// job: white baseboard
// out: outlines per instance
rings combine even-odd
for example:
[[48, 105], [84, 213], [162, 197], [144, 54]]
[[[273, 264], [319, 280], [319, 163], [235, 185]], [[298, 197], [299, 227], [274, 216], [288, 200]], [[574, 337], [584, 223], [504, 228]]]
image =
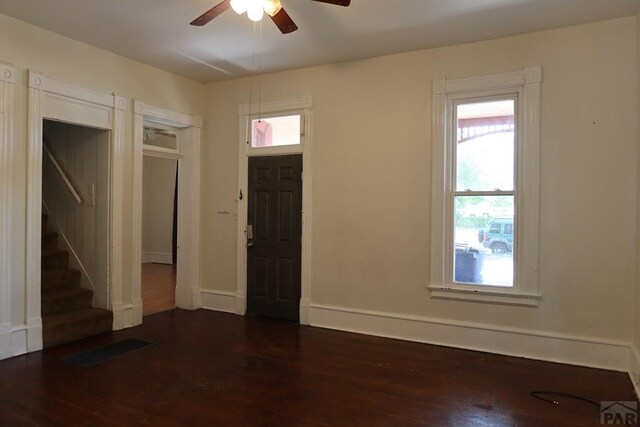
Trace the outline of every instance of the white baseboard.
[[635, 390], [636, 396], [640, 401], [640, 353], [635, 345], [631, 345], [630, 350], [630, 363], [629, 374], [630, 378]]
[[302, 325], [310, 325], [310, 319], [311, 301], [308, 299], [301, 299], [300, 302], [300, 314], [299, 323]]
[[203, 289], [201, 292], [201, 308], [235, 314], [236, 312], [236, 294], [233, 292], [227, 292], [208, 290]]
[[134, 299], [132, 305], [133, 309], [132, 314], [132, 326], [137, 326], [142, 324], [143, 320], [143, 300], [140, 298], [136, 299]]
[[142, 263], [148, 263], [169, 264], [173, 264], [172, 253], [147, 252], [143, 252], [141, 257]]
[[[36, 326], [32, 327], [30, 332], [27, 325], [18, 325], [16, 326], [7, 326], [2, 328], [2, 332], [0, 334], [0, 360], [25, 354], [28, 352], [37, 351], [42, 349], [41, 327]], [[36, 349], [28, 349], [28, 338], [30, 334], [32, 337], [32, 344]], [[34, 338], [38, 333], [41, 335], [37, 338]]]
[[2, 360], [13, 356], [12, 346], [11, 348], [12, 340], [11, 342], [12, 336], [12, 330], [10, 324], [0, 325], [0, 360]]
[[11, 331], [10, 346], [11, 356], [18, 356], [27, 353], [27, 329], [26, 325], [21, 325], [19, 326], [14, 326]]
[[497, 327], [497, 326], [380, 312], [351, 309], [341, 307], [311, 304], [310, 318], [312, 326], [398, 339], [433, 344], [546, 361], [629, 372], [629, 343], [609, 341], [573, 336], [547, 333], [524, 329]]
[[133, 304], [118, 303], [114, 303], [112, 307], [113, 317], [113, 330], [115, 331], [120, 330], [134, 326], [134, 308]]
[[244, 316], [246, 314], [247, 300], [246, 295], [244, 292], [238, 291], [235, 294], [235, 314]]
[[43, 343], [42, 320], [40, 316], [36, 318], [28, 319], [26, 325], [26, 348], [27, 352], [31, 352], [38, 351], [43, 349]]

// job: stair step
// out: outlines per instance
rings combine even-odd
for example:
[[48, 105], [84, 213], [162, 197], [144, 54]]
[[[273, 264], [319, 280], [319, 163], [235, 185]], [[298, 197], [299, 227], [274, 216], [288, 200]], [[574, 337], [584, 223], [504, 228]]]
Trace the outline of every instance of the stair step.
[[43, 292], [51, 289], [70, 288], [75, 288], [79, 287], [81, 279], [81, 274], [79, 270], [71, 269], [55, 269], [55, 270], [42, 271], [41, 282], [41, 287]]
[[112, 331], [113, 316], [112, 312], [104, 309], [93, 308], [89, 308], [58, 315], [42, 317], [43, 329], [43, 342], [44, 348], [49, 348], [97, 334]]
[[49, 251], [42, 250], [42, 260], [41, 267], [42, 271], [61, 269], [67, 268], [68, 266], [69, 255], [68, 251], [60, 250], [47, 250]]
[[91, 290], [80, 288], [65, 289], [60, 289], [42, 290], [41, 308], [42, 316], [45, 317], [57, 315], [76, 311], [90, 308], [93, 295]]
[[57, 248], [58, 234], [57, 232], [43, 230], [42, 235], [42, 251], [52, 251]]

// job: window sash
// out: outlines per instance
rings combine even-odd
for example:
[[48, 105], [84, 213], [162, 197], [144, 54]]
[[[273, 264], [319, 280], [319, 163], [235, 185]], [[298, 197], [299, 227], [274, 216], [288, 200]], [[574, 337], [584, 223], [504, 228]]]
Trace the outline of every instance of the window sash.
[[[540, 139], [542, 66], [536, 65], [519, 70], [495, 74], [450, 79], [440, 78], [433, 80], [432, 151], [431, 232], [430, 280], [427, 288], [432, 298], [441, 299], [464, 300], [523, 306], [537, 306], [540, 298], [539, 287], [539, 223], [540, 183]], [[452, 102], [458, 99], [471, 100], [493, 96], [506, 96], [510, 94], [518, 94], [519, 128], [517, 132], [518, 143], [516, 157], [518, 166], [516, 193], [518, 204], [515, 208], [518, 220], [517, 233], [518, 260], [516, 286], [505, 288], [494, 288], [484, 285], [474, 286], [454, 284], [452, 280], [450, 246], [453, 215], [448, 214], [452, 208], [451, 168], [446, 167], [452, 156], [448, 139], [452, 131], [450, 124]]]
[[[518, 203], [519, 185], [518, 173], [520, 168], [519, 164], [520, 120], [520, 91], [508, 90], [504, 91], [493, 91], [489, 94], [483, 95], [461, 95], [448, 97], [448, 118], [446, 144], [449, 155], [445, 167], [448, 172], [446, 213], [448, 225], [447, 229], [446, 268], [445, 276], [447, 283], [453, 284], [470, 289], [488, 289], [495, 288], [518, 289], [518, 277], [519, 253], [517, 245], [520, 239], [518, 223]], [[513, 219], [514, 243], [512, 254], [513, 264], [513, 282], [511, 286], [498, 286], [487, 283], [457, 283], [454, 278], [455, 268], [454, 258], [455, 254], [455, 198], [465, 196], [512, 196], [514, 201], [514, 215]], [[457, 190], [458, 144], [458, 107], [462, 105], [496, 101], [509, 101], [514, 101], [514, 122], [515, 126], [514, 133], [513, 190]]]

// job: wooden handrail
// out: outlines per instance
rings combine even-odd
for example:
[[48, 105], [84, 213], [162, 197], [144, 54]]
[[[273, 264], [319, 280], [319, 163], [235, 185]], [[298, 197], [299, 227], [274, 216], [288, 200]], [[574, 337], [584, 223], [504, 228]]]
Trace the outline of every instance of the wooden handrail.
[[47, 145], [47, 144], [43, 142], [43, 148], [47, 156], [51, 161], [54, 166], [60, 177], [71, 194], [78, 204], [82, 204], [83, 201], [78, 192], [71, 182], [66, 174]]

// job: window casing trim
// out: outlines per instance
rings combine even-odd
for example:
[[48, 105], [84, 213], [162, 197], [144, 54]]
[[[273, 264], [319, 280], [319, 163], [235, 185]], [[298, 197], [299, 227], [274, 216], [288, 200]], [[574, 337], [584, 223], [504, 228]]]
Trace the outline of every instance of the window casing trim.
[[[538, 276], [539, 250], [539, 214], [540, 124], [542, 67], [538, 65], [518, 71], [474, 77], [451, 79], [440, 78], [433, 81], [432, 164], [431, 227], [431, 275], [428, 289], [432, 298], [441, 298], [532, 306], [536, 306], [540, 297]], [[455, 154], [449, 142], [453, 129], [451, 107], [461, 100], [487, 99], [514, 96], [516, 100], [517, 139], [516, 148], [517, 176], [514, 191], [516, 195], [516, 246], [517, 262], [514, 274], [514, 286], [507, 288], [498, 286], [458, 284], [453, 282], [452, 273], [453, 223], [452, 174], [456, 170], [450, 166]]]

